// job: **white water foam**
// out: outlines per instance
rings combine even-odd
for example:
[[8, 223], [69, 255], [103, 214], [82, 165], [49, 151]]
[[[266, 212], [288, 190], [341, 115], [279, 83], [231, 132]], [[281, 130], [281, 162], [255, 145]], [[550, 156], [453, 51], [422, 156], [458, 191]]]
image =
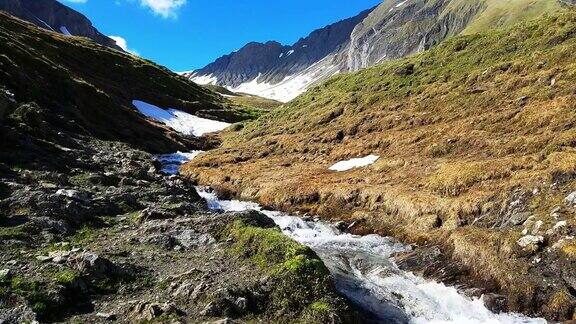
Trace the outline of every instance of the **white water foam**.
[[189, 161], [193, 159], [205, 151], [196, 150], [198, 151], [184, 152], [179, 151], [175, 153], [158, 155], [154, 156], [154, 159], [160, 162], [162, 166], [161, 172], [168, 174], [178, 174], [180, 166], [184, 163]]
[[455, 288], [434, 281], [426, 280], [411, 273], [400, 270], [391, 257], [394, 253], [411, 250], [410, 248], [391, 238], [375, 235], [359, 236], [341, 232], [332, 225], [321, 222], [306, 221], [301, 218], [287, 215], [281, 212], [264, 210], [256, 203], [233, 200], [219, 200], [213, 192], [200, 188], [198, 192], [208, 203], [209, 208], [216, 210], [229, 211], [258, 210], [272, 218], [284, 233], [297, 241], [314, 249], [322, 259], [333, 275], [338, 289], [349, 298], [380, 317], [384, 321], [398, 323], [516, 323], [546, 323], [545, 319], [531, 318], [518, 314], [496, 314], [487, 309], [481, 299], [468, 297], [462, 294]]

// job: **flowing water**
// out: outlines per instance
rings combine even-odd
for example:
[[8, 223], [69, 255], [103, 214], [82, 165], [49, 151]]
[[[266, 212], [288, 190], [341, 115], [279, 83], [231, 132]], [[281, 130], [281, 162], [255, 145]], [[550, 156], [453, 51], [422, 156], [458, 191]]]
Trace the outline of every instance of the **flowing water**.
[[334, 278], [337, 289], [364, 309], [372, 312], [384, 323], [547, 323], [542, 319], [529, 318], [519, 314], [496, 314], [487, 309], [481, 299], [467, 297], [456, 289], [435, 281], [427, 280], [398, 268], [391, 257], [396, 252], [410, 251], [410, 247], [391, 238], [375, 235], [359, 236], [341, 232], [331, 224], [319, 221], [308, 221], [296, 216], [291, 216], [281, 212], [264, 210], [257, 203], [234, 200], [220, 200], [210, 189], [198, 187], [198, 192], [207, 202], [210, 209], [224, 211], [258, 210], [274, 220], [286, 235], [314, 250], [327, 266]]

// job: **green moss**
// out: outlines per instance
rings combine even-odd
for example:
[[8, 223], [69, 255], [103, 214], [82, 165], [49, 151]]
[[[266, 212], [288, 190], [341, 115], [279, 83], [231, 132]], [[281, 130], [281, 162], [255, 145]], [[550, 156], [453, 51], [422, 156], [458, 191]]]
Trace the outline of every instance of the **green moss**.
[[5, 240], [20, 240], [25, 241], [30, 239], [32, 235], [36, 234], [37, 232], [35, 229], [29, 226], [21, 225], [22, 226], [10, 227], [0, 227], [0, 241]]
[[310, 305], [310, 309], [314, 312], [323, 313], [327, 313], [331, 311], [331, 306], [327, 302], [321, 301], [316, 301]]
[[235, 253], [242, 255], [262, 267], [272, 271], [276, 271], [286, 264], [291, 267], [298, 267], [302, 261], [295, 261], [301, 255], [306, 257], [314, 253], [310, 249], [288, 238], [277, 228], [265, 229], [251, 226], [247, 226], [240, 220], [234, 222], [227, 234], [234, 239], [234, 244], [233, 248]]
[[[231, 248], [232, 254], [241, 256], [270, 274], [272, 279], [275, 283], [270, 300], [270, 307], [275, 311], [293, 317], [300, 317], [308, 322], [322, 322], [315, 317], [320, 313], [331, 312], [342, 307], [342, 302], [335, 292], [328, 269], [311, 249], [296, 242], [284, 235], [276, 228], [262, 228], [246, 225], [241, 221], [235, 221], [230, 227], [227, 232], [234, 242]], [[309, 321], [312, 317], [317, 319]]]
[[73, 270], [69, 269], [67, 269], [59, 272], [55, 274], [53, 280], [58, 283], [66, 287], [68, 287], [73, 283], [79, 279], [80, 279], [81, 275], [77, 272]]
[[137, 224], [141, 223], [142, 219], [142, 216], [141, 211], [136, 211], [127, 214], [127, 219], [128, 219], [133, 223]]
[[34, 312], [38, 314], [40, 320], [48, 320], [53, 318], [57, 313], [59, 305], [52, 299], [48, 295], [44, 289], [44, 285], [38, 281], [28, 280], [20, 276], [16, 276], [9, 281], [1, 284], [2, 288], [2, 293], [6, 295], [15, 295], [24, 298], [28, 303]]
[[87, 225], [84, 225], [81, 229], [77, 231], [74, 235], [70, 237], [70, 240], [73, 245], [78, 245], [82, 246], [87, 244], [93, 241], [97, 238], [98, 233], [96, 229]]
[[73, 185], [83, 187], [87, 187], [101, 184], [101, 179], [97, 176], [91, 173], [83, 173], [71, 177], [69, 178], [69, 182]]

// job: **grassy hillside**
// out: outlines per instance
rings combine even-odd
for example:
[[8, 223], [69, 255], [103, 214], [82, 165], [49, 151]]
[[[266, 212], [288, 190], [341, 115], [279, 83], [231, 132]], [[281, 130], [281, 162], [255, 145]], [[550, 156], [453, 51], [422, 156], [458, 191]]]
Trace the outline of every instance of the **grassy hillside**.
[[254, 110], [258, 116], [263, 114], [272, 109], [282, 105], [282, 103], [278, 101], [253, 95], [242, 93], [237, 93], [233, 92], [226, 88], [222, 86], [216, 85], [204, 85], [204, 87], [225, 97], [231, 102], [248, 110]]
[[[508, 296], [508, 309], [545, 316], [550, 319], [572, 319], [576, 303], [575, 286], [576, 243], [569, 237], [575, 234], [575, 209], [565, 199], [576, 187], [576, 114], [576, 12], [571, 11], [514, 26], [508, 30], [456, 37], [422, 54], [384, 64], [355, 73], [337, 76], [237, 132], [228, 132], [222, 147], [187, 165], [185, 173], [203, 183], [215, 185], [222, 191], [278, 208], [319, 214], [329, 218], [361, 221], [356, 231], [390, 234], [412, 242], [439, 244], [456, 260], [466, 265], [481, 279], [493, 281], [500, 291]], [[340, 173], [327, 170], [335, 162], [370, 154], [380, 155], [380, 159], [372, 166]], [[539, 241], [524, 247], [517, 240], [530, 233]]]
[[[558, 0], [483, 0], [485, 8], [463, 32], [465, 34], [471, 34], [496, 28], [503, 27], [508, 27], [522, 21], [540, 16], [543, 13], [553, 13], [561, 10], [567, 6]], [[468, 5], [469, 1], [455, 1], [455, 5]]]
[[59, 128], [106, 139], [125, 141], [153, 151], [170, 151], [198, 145], [194, 139], [182, 139], [177, 135], [147, 123], [136, 112], [130, 103], [135, 99], [143, 100], [164, 107], [173, 107], [206, 117], [235, 122], [251, 117], [252, 112], [242, 107], [234, 106], [221, 97], [151, 62], [126, 53], [98, 45], [87, 39], [79, 37], [70, 37], [38, 28], [31, 24], [0, 13], [0, 88], [14, 95], [13, 101], [18, 102], [5, 115], [10, 115], [22, 104], [32, 104], [46, 116], [41, 118], [55, 129]]

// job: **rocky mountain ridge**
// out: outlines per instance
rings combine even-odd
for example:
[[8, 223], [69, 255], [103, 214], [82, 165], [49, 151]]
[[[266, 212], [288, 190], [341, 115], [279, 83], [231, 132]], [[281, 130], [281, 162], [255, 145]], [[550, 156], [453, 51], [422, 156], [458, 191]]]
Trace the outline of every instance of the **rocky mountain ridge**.
[[[286, 102], [300, 94], [313, 85], [338, 73], [354, 71], [374, 65], [384, 61], [399, 58], [425, 50], [452, 36], [507, 26], [521, 20], [525, 20], [537, 17], [544, 13], [561, 10], [565, 3], [558, 0], [515, 0], [504, 3], [492, 0], [389, 0], [354, 17], [342, 21], [313, 32], [306, 38], [291, 46], [283, 46], [276, 42], [271, 42], [264, 44], [251, 44], [208, 65], [204, 68], [185, 74], [194, 81], [203, 84], [215, 84], [227, 87], [236, 91], [249, 93]], [[255, 47], [259, 48], [257, 57], [265, 57], [265, 65], [257, 65], [252, 63]]]
[[[187, 73], [184, 75], [201, 84], [214, 84], [226, 86], [235, 91], [260, 95], [247, 84], [257, 79], [258, 83], [269, 85], [275, 85], [283, 82], [287, 77], [300, 74], [331, 54], [341, 51], [346, 46], [350, 34], [356, 25], [366, 17], [371, 10], [365, 11], [354, 17], [349, 18], [314, 31], [306, 37], [301, 39], [291, 46], [287, 46], [273, 41], [265, 43], [250, 43], [235, 52], [218, 59], [214, 62], [199, 70]], [[281, 87], [272, 95], [261, 95], [274, 99], [282, 99], [284, 90], [291, 91]], [[308, 80], [297, 80], [291, 87], [296, 87], [298, 92], [306, 84]], [[326, 69], [322, 68], [321, 74], [327, 73]]]
[[95, 28], [87, 17], [55, 0], [0, 0], [0, 11], [4, 11], [18, 18], [29, 21], [42, 28], [54, 31], [59, 33], [85, 37], [89, 38], [99, 44], [121, 50], [114, 40], [104, 35]]

